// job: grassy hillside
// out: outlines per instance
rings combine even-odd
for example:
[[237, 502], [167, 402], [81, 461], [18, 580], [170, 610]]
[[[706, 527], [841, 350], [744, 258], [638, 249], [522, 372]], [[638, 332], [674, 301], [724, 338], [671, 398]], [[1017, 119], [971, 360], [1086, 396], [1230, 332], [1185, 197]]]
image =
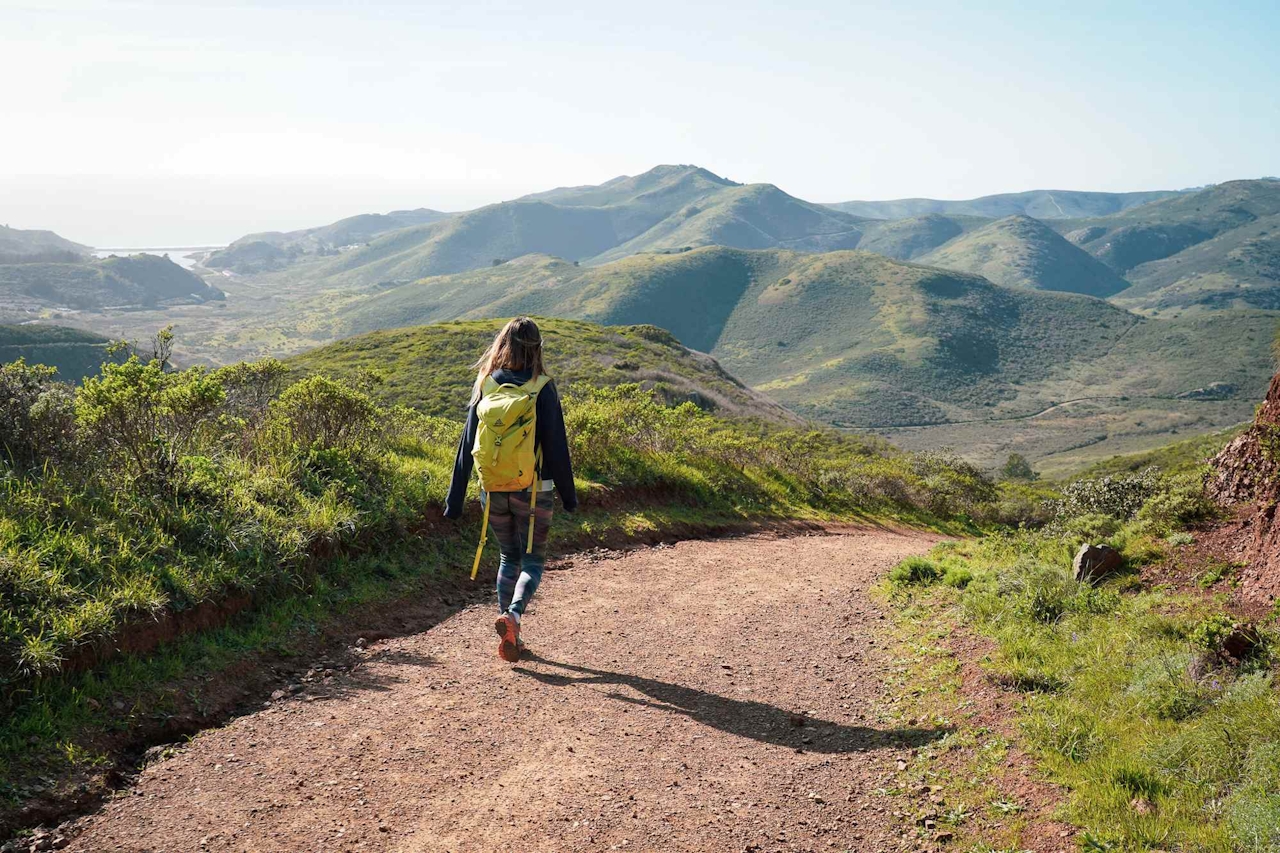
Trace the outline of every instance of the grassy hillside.
[[224, 299], [224, 293], [206, 284], [201, 278], [164, 257], [141, 254], [127, 257], [112, 257], [80, 263], [37, 263], [0, 265], [0, 317], [21, 318], [48, 308], [94, 310], [111, 307], [154, 306], [169, 302], [204, 302]]
[[[562, 390], [580, 382], [603, 388], [637, 382], [671, 403], [688, 401], [721, 415], [758, 418], [779, 423], [800, 424], [800, 419], [763, 395], [748, 389], [723, 370], [712, 357], [685, 348], [668, 332], [653, 326], [601, 326], [573, 320], [539, 319], [546, 343], [547, 369]], [[465, 409], [474, 375], [471, 367], [504, 321], [488, 320], [446, 323], [376, 332], [347, 339], [291, 358], [288, 364], [302, 374], [322, 373], [354, 382], [370, 371], [380, 378], [370, 391], [381, 402], [391, 405], [408, 405], [432, 415], [457, 416]]]
[[678, 165], [659, 165], [637, 176], [620, 176], [600, 184], [558, 188], [521, 197], [519, 201], [535, 200], [569, 206], [599, 207], [638, 204], [642, 206], [656, 205], [663, 209], [690, 202], [728, 187], [741, 185], [694, 165], [682, 164]]
[[[1206, 853], [1258, 853], [1280, 849], [1280, 750], [1280, 694], [1274, 685], [1277, 617], [1273, 608], [1245, 607], [1235, 591], [1241, 575], [1237, 552], [1212, 525], [1217, 508], [1206, 498], [1200, 478], [1107, 472], [1108, 476], [1073, 482], [1036, 511], [1047, 523], [1041, 528], [1004, 529], [985, 538], [940, 543], [926, 558], [910, 558], [891, 570], [884, 591], [898, 605], [905, 681], [921, 700], [899, 710], [903, 718], [934, 716], [957, 719], [973, 704], [968, 684], [998, 685], [1012, 717], [1013, 741], [1061, 796], [1052, 816], [1072, 826], [1077, 838], [1040, 849], [1202, 851]], [[1083, 542], [1109, 544], [1120, 553], [1119, 571], [1084, 581], [1073, 576], [1073, 556]], [[901, 788], [945, 778], [949, 806], [962, 779], [982, 777], [983, 758], [947, 775], [926, 758]], [[961, 647], [947, 642], [962, 628], [987, 638], [977, 678], [960, 680]], [[957, 849], [991, 849], [983, 845], [970, 846], [959, 828]]]
[[1116, 193], [1051, 190], [1034, 190], [1025, 192], [993, 195], [966, 200], [943, 200], [920, 198], [885, 201], [850, 201], [828, 205], [834, 208], [863, 217], [894, 220], [936, 214], [999, 218], [1021, 214], [1041, 219], [1058, 219], [1105, 216], [1175, 195], [1175, 191]]
[[1040, 221], [1024, 215], [1016, 215], [997, 220], [960, 236], [931, 252], [919, 256], [919, 262], [959, 271], [979, 274], [996, 283], [1009, 286], [1084, 294], [1104, 298], [1126, 289], [1130, 285], [1108, 267], [1065, 239]]
[[435, 222], [448, 218], [450, 214], [423, 208], [413, 210], [393, 211], [387, 214], [362, 214], [346, 218], [328, 225], [289, 232], [265, 232], [246, 235], [224, 249], [211, 253], [203, 265], [212, 269], [226, 269], [242, 274], [262, 273], [282, 269], [299, 262], [338, 255], [344, 250], [348, 251], [387, 232]]
[[0, 225], [0, 263], [26, 262], [52, 260], [62, 261], [87, 256], [90, 252], [90, 248], [66, 239], [51, 231], [43, 230], [23, 230]]
[[107, 360], [105, 349], [109, 342], [106, 338], [81, 330], [55, 326], [37, 325], [0, 325], [0, 365], [22, 359], [32, 365], [44, 365], [58, 369], [58, 377], [68, 382], [77, 382], [86, 376], [96, 374], [103, 362]]
[[1242, 420], [1271, 373], [1268, 345], [1277, 315], [1249, 311], [1165, 320], [1143, 318], [1091, 297], [997, 286], [980, 277], [900, 262], [865, 252], [806, 253], [705, 248], [677, 254], [644, 254], [590, 269], [541, 256], [487, 270], [428, 279], [354, 299], [333, 315], [315, 315], [338, 335], [409, 323], [524, 313], [576, 317], [607, 324], [645, 323], [668, 329], [685, 345], [714, 354], [735, 376], [809, 418], [848, 426], [892, 430], [895, 439], [917, 448], [945, 444], [992, 463], [1013, 444], [1034, 460], [1065, 453], [1059, 464], [1079, 466], [1082, 445], [1099, 454], [1136, 450], [1166, 441], [1173, 431], [1219, 429]]
[[396, 230], [327, 262], [297, 272], [324, 286], [410, 281], [427, 276], [478, 270], [530, 254], [547, 254], [586, 264], [596, 264], [646, 251], [672, 252], [711, 244], [746, 248], [789, 247], [809, 252], [854, 247], [861, 237], [858, 218], [794, 198], [771, 185], [740, 185], [693, 166], [662, 166], [638, 176], [619, 178], [597, 187], [564, 188], [480, 208], [432, 224]]
[[223, 299], [223, 292], [206, 284], [201, 278], [164, 257], [141, 254], [126, 257], [116, 256], [76, 264], [48, 263], [0, 265], [0, 292], [5, 293], [5, 306], [20, 306], [29, 302], [76, 309], [95, 309], [107, 307], [153, 306], [172, 300], [190, 300], [200, 302]]
[[1138, 473], [1153, 466], [1170, 476], [1193, 475], [1201, 474], [1206, 470], [1209, 460], [1245, 429], [1245, 424], [1213, 432], [1174, 442], [1142, 452], [1119, 454], [1095, 463], [1082, 471], [1072, 472], [1071, 479], [1094, 479], [1099, 477]]
[[1053, 223], [1072, 241], [1121, 274], [1134, 286], [1119, 298], [1121, 303], [1136, 310], [1153, 311], [1175, 308], [1219, 308], [1241, 306], [1271, 309], [1280, 304], [1280, 181], [1276, 180], [1229, 181], [1197, 192], [1180, 195], [1102, 219], [1092, 219]]
[[862, 224], [864, 236], [857, 248], [899, 260], [913, 260], [964, 234], [987, 225], [991, 220], [982, 217], [966, 216], [945, 216], [941, 214], [926, 214], [921, 216], [889, 221], [869, 221]]
[[600, 254], [592, 261], [605, 262], [643, 251], [670, 250], [716, 245], [749, 249], [780, 247], [802, 251], [819, 252], [856, 247], [862, 236], [861, 219], [795, 198], [769, 184], [754, 184], [725, 189], [669, 217], [635, 238]]
[[1129, 271], [1133, 286], [1115, 299], [1116, 303], [1136, 310], [1164, 312], [1191, 308], [1218, 309], [1241, 307], [1280, 309], [1280, 215], [1269, 215], [1231, 229], [1190, 247], [1170, 257], [1143, 264]]

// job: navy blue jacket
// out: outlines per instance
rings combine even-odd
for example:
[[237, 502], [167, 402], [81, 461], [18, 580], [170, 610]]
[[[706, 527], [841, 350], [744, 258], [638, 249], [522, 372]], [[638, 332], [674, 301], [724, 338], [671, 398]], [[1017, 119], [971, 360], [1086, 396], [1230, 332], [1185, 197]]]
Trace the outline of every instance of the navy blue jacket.
[[[549, 381], [537, 396], [535, 441], [542, 452], [541, 478], [552, 480], [566, 510], [572, 512], [576, 510], [577, 501], [562, 408], [554, 383]], [[478, 417], [474, 403], [469, 407], [466, 425], [458, 445], [450, 488], [445, 505], [445, 516], [452, 519], [461, 517], [474, 462], [472, 454], [478, 428]], [[532, 371], [516, 371], [501, 369], [491, 375], [500, 384], [523, 384], [532, 378]]]

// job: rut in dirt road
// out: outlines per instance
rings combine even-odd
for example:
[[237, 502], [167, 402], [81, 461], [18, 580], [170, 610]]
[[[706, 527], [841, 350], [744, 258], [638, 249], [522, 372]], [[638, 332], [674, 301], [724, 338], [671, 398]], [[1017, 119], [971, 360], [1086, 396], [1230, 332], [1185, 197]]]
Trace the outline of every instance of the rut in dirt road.
[[880, 718], [881, 675], [889, 665], [884, 617], [866, 595], [867, 587], [897, 560], [930, 547], [928, 536], [867, 531], [783, 539], [763, 536], [653, 548], [609, 559], [567, 561], [548, 575], [525, 624], [531, 655], [513, 667], [497, 659], [492, 609], [473, 607], [422, 634], [380, 642], [360, 651], [358, 667], [199, 737], [172, 757], [147, 767], [133, 786], [84, 823], [70, 850], [185, 851], [800, 850], [897, 849], [902, 829], [872, 792], [891, 776], [897, 760], [946, 731], [896, 727]]

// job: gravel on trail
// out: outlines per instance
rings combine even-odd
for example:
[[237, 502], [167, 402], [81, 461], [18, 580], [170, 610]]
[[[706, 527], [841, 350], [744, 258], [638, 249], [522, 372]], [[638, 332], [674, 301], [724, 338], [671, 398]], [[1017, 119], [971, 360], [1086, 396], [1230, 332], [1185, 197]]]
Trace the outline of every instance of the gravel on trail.
[[678, 851], [902, 850], [904, 828], [875, 789], [890, 786], [900, 761], [944, 732], [879, 722], [885, 675], [891, 666], [886, 616], [866, 594], [870, 585], [901, 558], [927, 550], [936, 539], [924, 534], [869, 530], [784, 538], [766, 535], [647, 548], [623, 554], [576, 555], [549, 571], [523, 626], [531, 654], [514, 667], [497, 658], [493, 608], [473, 605], [422, 634], [353, 644], [347, 665], [317, 668], [272, 694], [261, 709], [201, 735], [182, 748], [160, 753], [129, 787], [79, 823], [70, 851]]

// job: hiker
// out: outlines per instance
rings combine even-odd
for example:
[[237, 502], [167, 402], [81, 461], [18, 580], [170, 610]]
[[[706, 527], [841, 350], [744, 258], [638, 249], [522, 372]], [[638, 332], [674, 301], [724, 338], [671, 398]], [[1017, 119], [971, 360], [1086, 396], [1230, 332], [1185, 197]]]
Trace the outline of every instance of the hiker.
[[507, 322], [474, 366], [478, 372], [470, 400], [466, 426], [459, 442], [451, 484], [445, 506], [446, 518], [460, 519], [473, 466], [477, 467], [485, 516], [472, 574], [475, 578], [488, 527], [492, 526], [502, 552], [496, 583], [500, 615], [495, 626], [500, 637], [499, 654], [504, 661], [516, 663], [525, 647], [520, 635], [521, 620], [541, 580], [546, 558], [547, 538], [552, 518], [552, 486], [559, 494], [566, 512], [575, 512], [577, 501], [561, 404], [554, 384], [543, 367], [542, 336], [536, 323], [525, 316]]

